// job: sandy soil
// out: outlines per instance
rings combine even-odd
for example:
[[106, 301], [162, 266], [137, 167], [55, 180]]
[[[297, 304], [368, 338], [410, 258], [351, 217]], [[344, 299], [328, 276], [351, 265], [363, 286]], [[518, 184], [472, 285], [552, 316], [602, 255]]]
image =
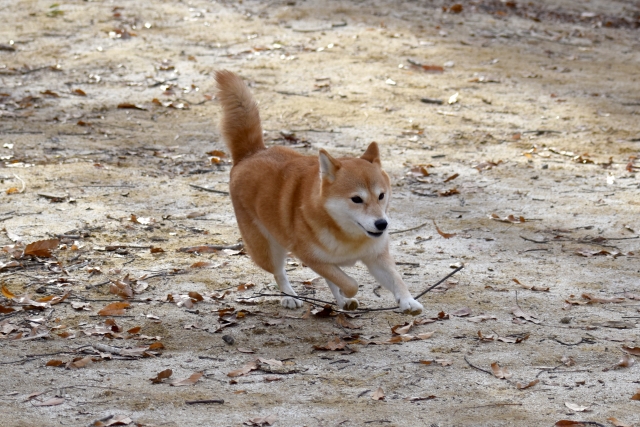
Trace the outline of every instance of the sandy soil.
[[[461, 11], [451, 3], [390, 1], [184, 2], [16, 2], [0, 1], [0, 246], [0, 280], [5, 287], [0, 324], [3, 426], [78, 425], [239, 426], [245, 423], [284, 426], [550, 426], [561, 420], [588, 421], [593, 425], [640, 425], [639, 364], [623, 350], [639, 352], [640, 242], [640, 108], [640, 9], [636, 1], [550, 0], [532, 3], [492, 1], [464, 2]], [[337, 155], [357, 155], [372, 141], [380, 142], [384, 166], [395, 182], [392, 206], [393, 254], [410, 289], [415, 295], [464, 262], [465, 269], [421, 299], [427, 311], [406, 334], [423, 338], [393, 344], [391, 327], [413, 319], [391, 311], [367, 312], [346, 319], [281, 309], [276, 298], [239, 299], [275, 290], [273, 280], [236, 248], [201, 254], [177, 251], [196, 245], [234, 245], [240, 240], [227, 191], [229, 162], [213, 150], [225, 150], [216, 128], [219, 112], [213, 94], [212, 71], [223, 67], [237, 72], [247, 80], [260, 103], [267, 143], [288, 145], [314, 156], [321, 147]], [[288, 271], [296, 289], [310, 297], [331, 301], [329, 289], [293, 258]], [[389, 307], [392, 297], [379, 289], [361, 265], [348, 270], [363, 285], [358, 299], [365, 308]], [[98, 312], [119, 298], [109, 288], [128, 282], [136, 292], [122, 316], [100, 316]], [[53, 258], [21, 256], [25, 244], [59, 237]], [[64, 302], [39, 308], [19, 298], [66, 295]], [[179, 387], [168, 383], [202, 372], [196, 384]], [[491, 372], [494, 361], [511, 373], [501, 380]], [[149, 381], [166, 368], [174, 373], [158, 385]], [[261, 357], [244, 376], [227, 375]], [[221, 398], [225, 403], [189, 404], [185, 401]], [[337, 339], [339, 351], [315, 350]], [[234, 308], [237, 314], [219, 318], [223, 308]], [[424, 98], [441, 100], [442, 104], [420, 102]]]

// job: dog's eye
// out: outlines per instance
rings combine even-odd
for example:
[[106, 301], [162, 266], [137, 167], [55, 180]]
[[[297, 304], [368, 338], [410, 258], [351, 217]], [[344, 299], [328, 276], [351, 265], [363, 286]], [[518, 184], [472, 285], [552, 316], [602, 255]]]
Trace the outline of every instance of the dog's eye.
[[385, 195], [386, 194], [382, 193], [379, 195], [379, 200], [383, 200]]
[[355, 196], [350, 199], [353, 201], [353, 202], [358, 204], [363, 203], [363, 199], [362, 198], [358, 196]]

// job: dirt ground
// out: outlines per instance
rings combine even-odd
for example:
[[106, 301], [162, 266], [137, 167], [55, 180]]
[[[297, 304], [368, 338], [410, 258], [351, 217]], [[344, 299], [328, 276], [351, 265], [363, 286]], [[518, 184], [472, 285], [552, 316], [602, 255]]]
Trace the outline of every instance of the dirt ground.
[[[640, 337], [640, 158], [640, 58], [640, 4], [631, 0], [547, 0], [533, 3], [484, 0], [463, 3], [402, 1], [230, 1], [62, 2], [1, 0], [0, 9], [0, 282], [1, 417], [3, 426], [105, 425], [206, 426], [272, 425], [287, 426], [551, 426], [561, 420], [585, 421], [587, 425], [640, 426]], [[392, 248], [399, 270], [415, 296], [462, 263], [466, 268], [420, 299], [426, 310], [401, 337], [390, 328], [416, 319], [390, 311], [369, 311], [350, 316], [282, 309], [277, 298], [255, 295], [275, 292], [274, 281], [235, 246], [240, 238], [227, 193], [230, 165], [218, 133], [212, 72], [225, 67], [244, 76], [259, 100], [267, 144], [286, 144], [312, 156], [322, 147], [337, 155], [359, 155], [372, 140], [380, 143], [384, 166], [394, 181], [391, 216]], [[293, 258], [287, 266], [294, 288], [305, 296], [332, 301], [328, 287]], [[359, 300], [363, 308], [389, 307], [393, 302], [360, 265], [347, 270], [362, 284]], [[110, 291], [133, 292], [127, 309], [101, 311], [120, 298]], [[51, 256], [25, 245], [47, 239], [61, 240]], [[201, 244], [231, 247], [208, 253], [178, 251]], [[150, 380], [169, 368], [173, 374], [155, 385]], [[493, 373], [493, 362], [508, 370], [504, 379]], [[224, 399], [224, 403], [187, 404], [186, 401]], [[185, 386], [169, 384], [196, 374]]]

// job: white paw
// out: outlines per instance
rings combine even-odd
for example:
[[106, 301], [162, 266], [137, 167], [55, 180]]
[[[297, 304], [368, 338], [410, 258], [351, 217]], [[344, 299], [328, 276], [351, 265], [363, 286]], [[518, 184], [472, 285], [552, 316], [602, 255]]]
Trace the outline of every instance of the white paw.
[[413, 316], [419, 315], [423, 310], [423, 305], [414, 299], [410, 297], [399, 301], [399, 306], [401, 311], [405, 314], [409, 314]]
[[301, 300], [293, 298], [294, 297], [283, 297], [281, 300], [281, 305], [286, 308], [289, 309], [296, 309], [302, 307], [303, 303]]
[[342, 308], [343, 310], [352, 311], [356, 310], [358, 308], [359, 304], [358, 300], [354, 298], [345, 298], [342, 304]]

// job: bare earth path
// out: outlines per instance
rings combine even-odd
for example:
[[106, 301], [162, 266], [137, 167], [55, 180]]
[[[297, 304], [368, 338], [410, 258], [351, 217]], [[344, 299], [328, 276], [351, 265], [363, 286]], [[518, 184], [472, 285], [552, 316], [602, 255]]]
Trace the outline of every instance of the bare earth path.
[[[490, 0], [460, 3], [380, 1], [206, 2], [16, 2], [0, 0], [0, 285], [1, 425], [6, 426], [108, 425], [205, 426], [275, 425], [280, 426], [551, 426], [560, 420], [587, 421], [594, 425], [640, 425], [640, 268], [640, 8], [635, 1], [551, 0], [531, 3]], [[219, 113], [213, 93], [212, 71], [223, 68], [238, 72], [248, 81], [260, 103], [266, 140], [314, 155], [322, 147], [337, 155], [357, 155], [373, 140], [381, 145], [384, 166], [395, 181], [392, 208], [393, 254], [415, 295], [462, 263], [466, 268], [421, 299], [427, 311], [398, 336], [390, 328], [415, 319], [389, 311], [360, 313], [355, 317], [281, 309], [277, 298], [254, 295], [275, 292], [272, 278], [254, 266], [238, 245], [239, 235], [227, 194], [229, 164], [216, 128]], [[310, 297], [331, 301], [329, 289], [294, 258], [288, 268], [295, 288]], [[365, 308], [390, 306], [391, 296], [379, 290], [361, 265], [347, 270], [363, 285], [358, 299]], [[59, 239], [49, 258], [46, 250], [24, 246], [47, 239]], [[178, 249], [209, 244], [232, 248], [188, 253]], [[108, 304], [123, 300], [117, 294], [130, 297], [126, 307], [103, 311]], [[155, 385], [149, 380], [169, 368], [173, 374]], [[185, 404], [185, 401], [223, 399], [224, 403]]]

